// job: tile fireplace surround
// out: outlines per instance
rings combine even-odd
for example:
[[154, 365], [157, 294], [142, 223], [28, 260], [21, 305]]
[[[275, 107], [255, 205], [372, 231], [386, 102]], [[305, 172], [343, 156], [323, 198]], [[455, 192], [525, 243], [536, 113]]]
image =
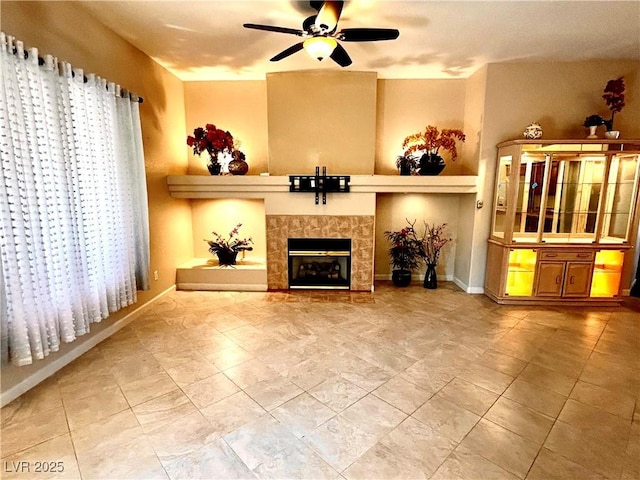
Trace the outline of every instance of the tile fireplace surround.
[[288, 288], [288, 267], [287, 244], [288, 238], [352, 238], [351, 275], [351, 290], [358, 291], [370, 291], [373, 283], [374, 231], [374, 216], [334, 216], [312, 215], [266, 215], [267, 243], [267, 281], [269, 290], [280, 290]]

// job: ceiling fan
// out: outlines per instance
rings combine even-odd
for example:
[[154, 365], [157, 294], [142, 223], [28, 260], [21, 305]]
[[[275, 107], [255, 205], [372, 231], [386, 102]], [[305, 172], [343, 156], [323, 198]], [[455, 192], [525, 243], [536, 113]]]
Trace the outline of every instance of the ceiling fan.
[[320, 61], [328, 56], [343, 68], [353, 63], [346, 51], [338, 42], [366, 42], [398, 39], [399, 33], [398, 29], [374, 28], [347, 28], [337, 31], [337, 26], [343, 7], [344, 1], [310, 1], [310, 6], [319, 12], [303, 20], [302, 30], [276, 26], [246, 23], [242, 26], [247, 28], [295, 35], [306, 39], [290, 47], [269, 59], [273, 62], [281, 60], [299, 51], [304, 48], [312, 57]]

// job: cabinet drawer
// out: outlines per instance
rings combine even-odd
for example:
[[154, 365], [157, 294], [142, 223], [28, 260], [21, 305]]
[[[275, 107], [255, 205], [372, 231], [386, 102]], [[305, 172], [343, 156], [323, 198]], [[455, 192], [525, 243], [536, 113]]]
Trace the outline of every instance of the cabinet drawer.
[[595, 260], [595, 251], [585, 251], [581, 252], [573, 251], [547, 251], [541, 250], [538, 257], [540, 260], [559, 261], [583, 261], [587, 262]]

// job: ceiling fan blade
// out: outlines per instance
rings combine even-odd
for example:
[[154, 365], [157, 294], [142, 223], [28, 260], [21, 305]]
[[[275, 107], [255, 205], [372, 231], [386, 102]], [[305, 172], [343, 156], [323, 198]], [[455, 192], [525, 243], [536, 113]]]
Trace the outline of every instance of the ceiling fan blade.
[[281, 60], [303, 49], [303, 46], [304, 42], [300, 42], [288, 48], [271, 58], [270, 61], [274, 62], [277, 61]]
[[316, 1], [312, 0], [310, 1], [309, 2], [310, 6], [317, 11], [319, 11], [322, 7], [324, 3], [324, 1]]
[[336, 37], [340, 40], [348, 42], [365, 42], [370, 41], [393, 40], [399, 37], [399, 31], [396, 29], [372, 28], [347, 28], [340, 31]]
[[315, 24], [319, 29], [329, 32], [334, 31], [336, 27], [341, 14], [344, 2], [342, 1], [325, 1], [318, 13]]
[[338, 43], [330, 56], [330, 58], [342, 67], [348, 66], [352, 64], [352, 61], [345, 49]]
[[250, 23], [246, 23], [242, 25], [246, 28], [267, 31], [281, 33], [289, 34], [293, 34], [299, 36], [304, 36], [305, 32], [301, 30], [283, 27], [267, 25], [254, 24]]

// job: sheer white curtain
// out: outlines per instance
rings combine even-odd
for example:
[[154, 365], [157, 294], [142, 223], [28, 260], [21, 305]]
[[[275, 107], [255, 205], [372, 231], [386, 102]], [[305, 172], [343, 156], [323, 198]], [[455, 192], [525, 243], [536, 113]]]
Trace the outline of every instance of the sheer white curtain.
[[143, 153], [138, 103], [119, 96], [119, 87], [93, 75], [84, 80], [84, 73], [47, 56], [39, 67], [37, 50], [31, 48], [25, 61], [22, 43], [2, 34], [1, 68], [0, 119], [2, 132], [0, 140], [2, 174], [0, 178], [0, 257], [2, 269], [0, 308], [4, 358], [17, 365], [26, 365], [59, 349], [60, 342], [70, 342], [89, 331], [91, 324], [136, 301], [136, 288], [148, 289], [148, 224]]

